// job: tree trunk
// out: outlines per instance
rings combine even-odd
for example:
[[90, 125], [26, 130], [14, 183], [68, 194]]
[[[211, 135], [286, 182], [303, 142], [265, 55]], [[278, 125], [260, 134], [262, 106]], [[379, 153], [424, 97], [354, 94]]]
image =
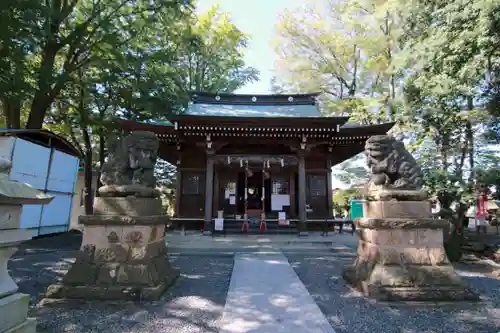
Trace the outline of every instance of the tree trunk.
[[82, 128], [83, 139], [85, 148], [84, 161], [84, 185], [85, 183], [84, 192], [84, 207], [86, 215], [93, 215], [93, 201], [92, 176], [93, 172], [92, 167], [92, 150], [90, 138], [87, 128]]
[[99, 188], [104, 185], [101, 182], [100, 178], [102, 167], [104, 163], [105, 159], [105, 137], [101, 130], [101, 132], [99, 136], [99, 167], [100, 165], [98, 176], [97, 184], [97, 188]]
[[[473, 133], [472, 124], [470, 120], [467, 120], [466, 125], [466, 138], [468, 143], [469, 161], [470, 172], [468, 182], [469, 187], [473, 189], [475, 177], [474, 172], [474, 137]], [[473, 103], [473, 98], [468, 96], [467, 100], [467, 104], [469, 112], [473, 111], [474, 106]]]
[[58, 46], [53, 42], [48, 42], [44, 50], [40, 69], [40, 73], [37, 82], [37, 90], [35, 93], [31, 107], [30, 112], [26, 126], [27, 129], [38, 129], [42, 128], [43, 123], [46, 113], [53, 101], [51, 94], [51, 87], [53, 86], [52, 77], [53, 77], [54, 65], [58, 49]]
[[27, 123], [26, 124], [26, 129], [40, 129], [42, 128], [45, 115], [51, 103], [47, 103], [46, 98], [41, 98], [37, 103], [33, 102], [32, 108], [31, 108]]
[[14, 98], [5, 98], [2, 100], [2, 104], [4, 112], [5, 122], [5, 126], [10, 129], [21, 129], [21, 122], [20, 118], [21, 114], [21, 100]]
[[449, 149], [449, 135], [445, 133], [446, 134], [442, 134], [441, 149], [442, 171], [443, 170], [446, 174], [448, 173], [449, 165], [449, 153], [448, 155]]

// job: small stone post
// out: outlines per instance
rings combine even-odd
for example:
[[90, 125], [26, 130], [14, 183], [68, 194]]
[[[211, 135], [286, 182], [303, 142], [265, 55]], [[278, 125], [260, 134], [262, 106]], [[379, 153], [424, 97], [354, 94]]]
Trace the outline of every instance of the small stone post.
[[79, 222], [84, 225], [82, 244], [75, 263], [59, 283], [52, 285], [47, 289], [46, 298], [51, 299], [71, 298], [78, 299], [122, 300], [157, 300], [175, 280], [179, 273], [171, 267], [167, 257], [167, 250], [164, 238], [165, 228], [168, 219], [163, 213], [159, 192], [155, 189], [156, 181], [153, 170], [157, 159], [158, 141], [152, 132], [134, 132], [123, 139], [111, 143], [107, 162], [103, 165], [101, 179], [104, 186], [99, 189], [100, 197], [95, 198], [94, 207], [94, 215], [80, 216]]
[[27, 317], [29, 302], [29, 295], [18, 293], [18, 287], [9, 274], [7, 270], [7, 263], [11, 255], [17, 250], [16, 246], [23, 242], [32, 238], [32, 232], [24, 229], [20, 229], [20, 219], [23, 204], [48, 204], [53, 198], [25, 184], [15, 181], [9, 181], [8, 176], [11, 165], [10, 161], [0, 158], [0, 333], [7, 332], [11, 333], [20, 332], [35, 333], [36, 329], [36, 319]]
[[421, 169], [402, 143], [389, 136], [372, 136], [366, 143], [365, 152], [372, 177], [364, 192], [365, 199], [364, 216], [355, 221], [360, 239], [358, 244], [357, 257], [353, 265], [344, 270], [344, 279], [366, 296], [385, 301], [446, 301], [479, 300], [478, 296], [464, 284], [448, 260], [443, 244], [443, 229], [450, 223], [446, 220], [431, 218], [431, 206], [423, 189], [423, 175]]

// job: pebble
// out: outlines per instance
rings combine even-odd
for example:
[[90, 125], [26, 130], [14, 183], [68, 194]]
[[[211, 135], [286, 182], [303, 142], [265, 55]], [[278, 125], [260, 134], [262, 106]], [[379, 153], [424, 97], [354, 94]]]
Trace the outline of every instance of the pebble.
[[[217, 322], [223, 311], [233, 265], [232, 257], [183, 256], [170, 258], [173, 266], [181, 270], [181, 276], [158, 302], [105, 305], [100, 302], [87, 302], [83, 307], [81, 303], [70, 305], [52, 305], [40, 307], [31, 306], [29, 316], [37, 318], [37, 332], [57, 333], [61, 332], [80, 333], [106, 332], [111, 333], [188, 333], [217, 332]], [[73, 252], [65, 252], [39, 253], [35, 255], [14, 258], [8, 263], [11, 274], [19, 286], [19, 291], [30, 294], [32, 306], [40, 301], [48, 285], [54, 282], [63, 275], [69, 263], [74, 260]]]
[[353, 259], [330, 256], [319, 256], [289, 255], [288, 258], [299, 277], [313, 297], [337, 333], [369, 333], [373, 332], [394, 333], [398, 332], [413, 333], [498, 333], [500, 329], [500, 281], [481, 275], [462, 277], [464, 281], [481, 294], [484, 301], [476, 303], [467, 303], [440, 305], [416, 306], [407, 305], [395, 306], [388, 303], [374, 302], [363, 297], [346, 285], [341, 276], [344, 265], [350, 264]]
[[[38, 246], [36, 253], [25, 255], [31, 251], [21, 251], [13, 256], [9, 262], [9, 269], [21, 292], [30, 295], [32, 304], [29, 315], [37, 318], [38, 323], [37, 332], [57, 333], [61, 332], [88, 333], [98, 332], [121, 333], [177, 333], [218, 332], [217, 325], [223, 311], [233, 267], [233, 258], [229, 256], [182, 256], [170, 258], [173, 266], [181, 270], [181, 276], [158, 302], [105, 305], [100, 302], [91, 302], [77, 306], [54, 306], [34, 307], [42, 298], [47, 286], [61, 278], [74, 258], [75, 251], [71, 244], [64, 247], [64, 251], [58, 251], [53, 241], [52, 250], [42, 251], [45, 246]], [[341, 276], [343, 266], [352, 262], [353, 258], [334, 255], [312, 255], [286, 254], [291, 265], [337, 333], [362, 333], [366, 332], [387, 333], [498, 333], [500, 329], [500, 280], [481, 274], [463, 274], [463, 280], [481, 294], [484, 301], [477, 303], [420, 307], [404, 306], [393, 306], [387, 303], [377, 303], [362, 297], [346, 285]]]

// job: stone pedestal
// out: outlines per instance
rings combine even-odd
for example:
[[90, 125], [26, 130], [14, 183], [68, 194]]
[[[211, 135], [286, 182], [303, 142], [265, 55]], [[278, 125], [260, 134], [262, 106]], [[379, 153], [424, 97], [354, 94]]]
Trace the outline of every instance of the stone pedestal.
[[21, 205], [18, 205], [19, 211], [8, 206], [0, 205], [0, 214], [2, 221], [0, 221], [0, 317], [0, 333], [9, 332], [26, 332], [35, 333], [36, 329], [36, 320], [27, 318], [29, 302], [29, 295], [17, 293], [18, 287], [8, 273], [7, 268], [7, 263], [12, 254], [17, 250], [16, 246], [22, 242], [31, 239], [31, 232], [27, 230], [17, 229], [2, 229], [8, 223], [3, 223], [9, 215], [11, 219], [18, 219], [21, 212]]
[[61, 282], [47, 287], [46, 298], [63, 298], [117, 300], [157, 300], [175, 280], [179, 273], [171, 267], [167, 257], [167, 251], [164, 239], [165, 226], [167, 222], [167, 217], [161, 214], [161, 203], [159, 199], [151, 198], [119, 197], [98, 197], [95, 203], [97, 215], [87, 216], [80, 216], [79, 222], [84, 225], [83, 240], [74, 265], [70, 269]]
[[8, 180], [8, 174], [11, 165], [10, 162], [0, 157], [0, 333], [35, 333], [36, 329], [36, 320], [32, 318], [27, 318], [29, 303], [29, 295], [18, 293], [18, 287], [9, 274], [7, 268], [8, 261], [12, 254], [17, 250], [17, 246], [24, 241], [31, 239], [33, 233], [28, 230], [20, 229], [20, 220], [23, 204], [49, 204], [53, 197], [47, 195], [23, 183]]
[[443, 245], [443, 229], [449, 224], [447, 220], [431, 219], [430, 204], [426, 201], [368, 201], [364, 207], [364, 217], [355, 221], [360, 238], [357, 253], [357, 257], [353, 265], [345, 269], [344, 278], [347, 282], [360, 291], [366, 296], [380, 300], [393, 301], [444, 301], [479, 300], [478, 295], [468, 288], [455, 272], [446, 255]]

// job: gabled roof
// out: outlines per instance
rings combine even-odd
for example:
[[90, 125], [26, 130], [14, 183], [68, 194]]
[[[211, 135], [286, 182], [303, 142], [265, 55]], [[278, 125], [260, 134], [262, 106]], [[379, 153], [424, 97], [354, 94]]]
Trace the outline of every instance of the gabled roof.
[[191, 98], [192, 102], [184, 114], [186, 115], [201, 116], [240, 117], [303, 117], [322, 117], [320, 112], [316, 103], [316, 98], [318, 94], [310, 94], [268, 95], [221, 94], [193, 93]]

